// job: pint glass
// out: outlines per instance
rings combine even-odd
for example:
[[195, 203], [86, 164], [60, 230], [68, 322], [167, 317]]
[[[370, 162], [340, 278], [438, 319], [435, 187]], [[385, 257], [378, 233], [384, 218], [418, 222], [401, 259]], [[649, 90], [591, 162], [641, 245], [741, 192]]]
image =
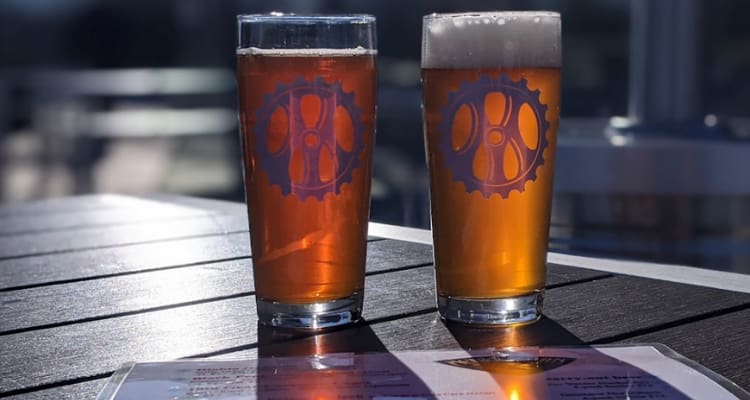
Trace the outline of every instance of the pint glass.
[[540, 317], [544, 291], [553, 170], [559, 113], [561, 50], [560, 14], [549, 12], [489, 12], [457, 14], [436, 14], [425, 16], [423, 26], [422, 68], [425, 133], [431, 181], [431, 206], [438, 308], [443, 319], [491, 325], [532, 322]]
[[239, 114], [244, 165], [244, 179], [249, 218], [257, 310], [260, 323], [281, 327], [318, 329], [353, 322], [360, 318], [363, 298], [365, 257], [370, 198], [371, 163], [374, 134], [376, 84], [375, 77], [375, 18], [367, 15], [330, 16], [268, 15], [238, 15], [237, 69], [239, 93]]

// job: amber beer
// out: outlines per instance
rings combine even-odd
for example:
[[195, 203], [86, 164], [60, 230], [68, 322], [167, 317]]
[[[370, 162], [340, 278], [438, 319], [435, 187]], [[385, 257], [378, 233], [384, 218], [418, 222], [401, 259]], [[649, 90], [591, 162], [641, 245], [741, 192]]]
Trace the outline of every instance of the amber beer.
[[431, 181], [431, 208], [439, 311], [444, 318], [478, 324], [508, 324], [534, 321], [540, 317], [545, 281], [553, 170], [559, 112], [560, 72], [560, 19], [558, 14], [546, 12], [512, 12], [508, 13], [440, 14], [424, 17], [422, 68], [425, 133]]
[[[359, 318], [362, 304], [375, 113], [375, 50], [366, 48], [270, 49], [250, 47], [237, 49], [237, 58], [241, 136], [245, 164], [244, 177], [250, 223], [253, 266], [259, 318], [262, 323], [286, 327], [319, 328], [352, 322]], [[312, 24], [326, 24], [325, 17], [310, 17]]]

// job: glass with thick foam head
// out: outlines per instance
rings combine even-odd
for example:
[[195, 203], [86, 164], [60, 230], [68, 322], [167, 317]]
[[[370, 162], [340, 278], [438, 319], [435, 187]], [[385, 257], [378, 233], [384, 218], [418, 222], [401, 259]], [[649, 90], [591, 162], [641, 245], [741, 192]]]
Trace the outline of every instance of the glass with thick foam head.
[[373, 149], [376, 87], [375, 74], [375, 18], [367, 15], [313, 16], [275, 14], [238, 16], [237, 70], [239, 93], [239, 114], [244, 165], [244, 178], [249, 217], [257, 312], [261, 323], [279, 327], [318, 329], [354, 322], [360, 318], [363, 299], [366, 243], [370, 201], [371, 162]]
[[468, 323], [499, 325], [533, 322], [540, 317], [544, 293], [553, 171], [558, 123], [561, 66], [560, 15], [552, 12], [483, 12], [456, 14], [434, 14], [423, 17], [422, 70], [425, 137], [431, 181], [431, 207], [438, 309], [443, 318]]

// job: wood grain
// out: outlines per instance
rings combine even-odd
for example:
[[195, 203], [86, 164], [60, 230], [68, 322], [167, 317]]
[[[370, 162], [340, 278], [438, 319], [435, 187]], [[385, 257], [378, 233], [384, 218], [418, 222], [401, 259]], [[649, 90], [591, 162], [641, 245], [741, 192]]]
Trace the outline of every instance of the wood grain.
[[[3, 319], [0, 323], [0, 335], [6, 335], [26, 330], [52, 328], [63, 324], [84, 323], [94, 320], [147, 312], [165, 308], [182, 306], [253, 294], [254, 286], [250, 258], [240, 260], [153, 271], [19, 290], [0, 292], [0, 303], [4, 306]], [[405, 265], [390, 262], [379, 254], [395, 255], [390, 249], [395, 241], [377, 241], [369, 244], [368, 275], [429, 265], [429, 257], [401, 258]], [[585, 280], [608, 275], [580, 269], [578, 275], [568, 270], [566, 274], [553, 273], [558, 268], [551, 268], [550, 281], [551, 285], [561, 285], [579, 278]], [[560, 267], [562, 271], [575, 268]]]
[[[10, 259], [0, 260], [0, 291], [4, 291], [37, 286], [125, 274], [135, 273], [158, 269], [175, 268], [216, 261], [250, 257], [249, 235], [246, 231], [221, 235], [135, 244], [126, 244], [117, 246]], [[411, 248], [400, 250], [394, 245], [394, 254], [402, 254], [408, 252]], [[419, 252], [432, 251], [419, 249]], [[52, 269], [51, 265], [59, 266]], [[387, 257], [394, 257], [387, 253]]]
[[[194, 355], [208, 355], [234, 351], [256, 346], [257, 339], [256, 332], [255, 302], [251, 295], [237, 298], [150, 312], [4, 336], [0, 350], [0, 393], [37, 385], [94, 375], [113, 370], [119, 365], [127, 361], [170, 359]], [[414, 310], [428, 309], [434, 305], [432, 273], [428, 266], [409, 270], [377, 275], [366, 281], [366, 301], [364, 313], [371, 319], [397, 318]], [[389, 282], [399, 282], [398, 288]], [[398, 301], [393, 301], [398, 294]]]
[[184, 239], [84, 250], [0, 261], [0, 290], [53, 283], [140, 272], [159, 269], [180, 267], [195, 264], [250, 256], [249, 234], [244, 231], [239, 233]]
[[[170, 268], [233, 258], [250, 256], [249, 236], [247, 232], [221, 234], [219, 230], [208, 228], [197, 231], [199, 237], [179, 239], [191, 231], [176, 231], [171, 238], [166, 232], [161, 236], [167, 238], [161, 241], [142, 243], [124, 240], [112, 244], [113, 239], [104, 247], [89, 248], [72, 251], [53, 251], [47, 254], [0, 259], [0, 291], [61, 282], [164, 268]], [[124, 227], [126, 231], [111, 229], [96, 229], [94, 233], [86, 232], [89, 238], [88, 245], [97, 240], [97, 235], [109, 235], [126, 236], [133, 232], [133, 228], [142, 230], [157, 226], [160, 230], [190, 226], [190, 221], [177, 221], [177, 223], [156, 223], [138, 227]], [[393, 246], [393, 254], [385, 254], [392, 259], [416, 250], [423, 255], [425, 251], [432, 252], [430, 247], [421, 248]], [[247, 228], [242, 216], [232, 217], [222, 217], [221, 223], [226, 223], [225, 229]], [[50, 236], [67, 239], [71, 236], [78, 236], [81, 232], [56, 232]], [[21, 248], [5, 252], [28, 253], [34, 250]], [[26, 240], [26, 244], [38, 249], [33, 240]], [[200, 221], [192, 227], [200, 227], [206, 221]], [[61, 266], [56, 268], [50, 268], [50, 264]], [[41, 250], [50, 251], [49, 245]], [[35, 235], [24, 235], [31, 238]], [[83, 239], [73, 239], [79, 242]]]
[[[189, 266], [181, 268], [170, 268], [82, 281], [17, 290], [0, 292], [0, 304], [4, 305], [3, 318], [0, 322], [0, 334], [38, 327], [53, 327], [60, 324], [103, 318], [218, 299], [252, 294], [254, 287], [251, 259], [246, 258], [238, 260]], [[429, 246], [386, 240], [368, 243], [367, 270], [371, 273], [429, 265], [432, 258]], [[240, 254], [249, 255], [247, 248], [242, 248]], [[94, 264], [101, 269], [102, 262]]]
[[[290, 338], [288, 331], [277, 330], [258, 326], [256, 330], [256, 337], [260, 339], [256, 347], [236, 352], [212, 357], [212, 359], [253, 358], [259, 356], [278, 356], [305, 355], [338, 352], [353, 352], [358, 353], [378, 351], [449, 349], [534, 345], [541, 343], [552, 344], [574, 344], [578, 343], [550, 320], [544, 319], [536, 324], [514, 329], [480, 329], [460, 326], [449, 328], [438, 319], [436, 312], [429, 313], [371, 324], [361, 324], [354, 328], [313, 336]], [[67, 400], [93, 398], [101, 390], [107, 379], [96, 379], [90, 381], [57, 387], [9, 397], [13, 400], [50, 400], [54, 399]]]
[[[400, 319], [361, 324], [356, 327], [315, 336], [301, 335], [290, 337], [287, 331], [255, 326], [255, 336], [261, 342], [254, 345], [247, 345], [248, 349], [220, 355], [211, 358], [215, 359], [250, 358], [259, 356], [282, 356], [337, 352], [361, 352], [383, 351], [472, 348], [547, 344], [573, 344], [580, 343], [553, 322], [546, 318], [536, 324], [514, 329], [486, 329], [458, 326], [449, 328], [439, 320], [436, 313], [430, 312]], [[96, 379], [91, 381], [47, 389], [10, 397], [10, 399], [69, 399], [92, 398], [104, 385], [106, 379]]]
[[750, 391], [750, 350], [748, 350], [748, 332], [750, 332], [750, 308], [742, 311], [727, 314], [651, 333], [633, 337], [622, 341], [626, 343], [664, 343], [679, 353], [726, 377], [747, 391]]
[[209, 215], [218, 213], [207, 210], [156, 202], [148, 202], [144, 201], [136, 207], [109, 209], [80, 210], [54, 214], [43, 215], [23, 215], [7, 216], [0, 218], [0, 237], [20, 234], [39, 233], [65, 230], [69, 231], [94, 227], [105, 227], [117, 225], [126, 225], [157, 220], [161, 221]]
[[198, 217], [180, 220], [163, 222], [159, 221], [112, 227], [99, 227], [76, 230], [74, 234], [63, 231], [44, 233], [23, 234], [6, 237], [0, 237], [0, 259], [14, 258], [69, 251], [127, 245], [132, 244], [229, 233], [248, 230], [247, 220], [234, 216], [210, 216]]
[[[247, 296], [199, 304], [10, 335], [3, 337], [5, 346], [0, 350], [0, 387], [7, 391], [37, 384], [93, 375], [113, 369], [118, 364], [129, 360], [168, 359], [193, 355], [217, 355], [252, 348], [256, 342], [254, 300]], [[667, 322], [687, 316], [735, 305], [747, 300], [733, 293], [628, 277], [616, 277], [549, 290], [546, 315], [574, 336], [585, 341]], [[369, 321], [382, 322], [434, 309], [433, 275], [430, 266], [376, 275], [367, 279], [365, 315]], [[650, 293], [660, 293], [660, 301], [681, 305], [670, 310], [653, 303]], [[638, 315], [624, 310], [639, 310]], [[28, 354], [40, 355], [29, 359]], [[424, 328], [414, 327], [416, 333]]]
[[[124, 362], [203, 356], [226, 358], [303, 354], [319, 351], [367, 351], [470, 348], [610, 342], [661, 342], [749, 388], [747, 333], [750, 316], [750, 295], [641, 278], [611, 275], [606, 272], [550, 265], [544, 317], [538, 324], [512, 329], [486, 329], [443, 323], [436, 315], [431, 246], [392, 240], [369, 242], [366, 286], [365, 323], [315, 336], [257, 327], [246, 218], [244, 204], [165, 196], [140, 199], [121, 196], [86, 196], [0, 206], [0, 357], [0, 398], [17, 392], [11, 399], [67, 399], [94, 398], [108, 374]], [[205, 216], [201, 213], [228, 214]]]
[[242, 260], [136, 274], [14, 291], [0, 292], [0, 304], [4, 304], [3, 319], [0, 323], [0, 334], [36, 327], [53, 327], [60, 324], [139, 312], [245, 294], [250, 295], [254, 289], [252, 277], [251, 262], [250, 258]]
[[[216, 260], [227, 260], [250, 255], [249, 235], [245, 232], [138, 244], [125, 244], [118, 246], [11, 259], [0, 260], [0, 291], [19, 288], [132, 273], [158, 269], [172, 268], [210, 262]], [[382, 245], [368, 247], [368, 259], [378, 259], [382, 257], [384, 262], [400, 264], [404, 260], [404, 265], [430, 262], [432, 258], [431, 246], [421, 244], [396, 241], [383, 241]], [[549, 279], [557, 279], [557, 274], [562, 282], [569, 278], [568, 274], [574, 274], [574, 279], [579, 279], [586, 270], [564, 267], [557, 267], [549, 270]], [[383, 252], [371, 253], [383, 247]], [[59, 266], [52, 269], [51, 265]], [[600, 273], [590, 272], [595, 275]]]
[[139, 198], [135, 197], [110, 194], [97, 194], [93, 195], [86, 195], [44, 199], [20, 203], [16, 203], [4, 204], [0, 206], [0, 220], [7, 217], [30, 216], [50, 216], [55, 214], [96, 210], [119, 209], [137, 207], [153, 203], [153, 200]]
[[702, 315], [708, 316], [715, 312], [728, 308], [750, 304], [750, 295], [722, 290], [627, 276], [618, 276], [614, 278], [584, 283], [549, 291], [545, 303], [545, 315], [568, 329], [586, 343], [642, 329], [657, 327], [671, 322]]
[[94, 400], [107, 382], [107, 378], [101, 378], [99, 379], [45, 389], [40, 390], [27, 393], [13, 395], [6, 397], [9, 400]]
[[[582, 342], [560, 325], [547, 318], [535, 324], [513, 329], [486, 329], [455, 325], [447, 326], [439, 320], [435, 312], [423, 314], [361, 326], [356, 328], [290, 340], [284, 332], [256, 327], [256, 336], [262, 340], [257, 347], [212, 357], [213, 359], [254, 358], [260, 355], [269, 356], [307, 355], [322, 352], [357, 352], [380, 351], [384, 348], [390, 351], [442, 349], [447, 350], [494, 347], [548, 345], [576, 345]], [[750, 320], [750, 311], [744, 311], [735, 316], [719, 317], [684, 326], [690, 331], [684, 332], [679, 328], [626, 341], [636, 343], [663, 342], [674, 349], [734, 381], [746, 390], [750, 388], [747, 358], [748, 352], [736, 350], [742, 348], [747, 328], [737, 321]], [[105, 378], [8, 397], [13, 400], [67, 400], [93, 398], [104, 385]], [[697, 334], [706, 339], [694, 341], [681, 351], [679, 346], [685, 338]], [[724, 335], [722, 330], [715, 330], [715, 323], [737, 328]], [[711, 346], [713, 339], [725, 344], [728, 337], [730, 346]], [[704, 325], [709, 331], [704, 331]]]

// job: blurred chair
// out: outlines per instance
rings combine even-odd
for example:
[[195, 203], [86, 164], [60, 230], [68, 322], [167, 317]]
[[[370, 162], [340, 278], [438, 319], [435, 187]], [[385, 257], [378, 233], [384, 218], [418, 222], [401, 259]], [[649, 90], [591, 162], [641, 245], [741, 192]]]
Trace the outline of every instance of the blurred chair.
[[56, 165], [63, 164], [73, 173], [73, 193], [84, 193], [95, 191], [93, 175], [96, 163], [101, 160], [107, 148], [114, 140], [142, 138], [179, 138], [183, 143], [186, 138], [212, 136], [221, 140], [235, 152], [237, 119], [234, 104], [234, 76], [230, 70], [218, 69], [122, 69], [114, 70], [41, 71], [31, 74], [28, 81], [32, 91], [33, 117], [33, 128], [43, 136], [45, 141], [43, 163], [48, 173]]

